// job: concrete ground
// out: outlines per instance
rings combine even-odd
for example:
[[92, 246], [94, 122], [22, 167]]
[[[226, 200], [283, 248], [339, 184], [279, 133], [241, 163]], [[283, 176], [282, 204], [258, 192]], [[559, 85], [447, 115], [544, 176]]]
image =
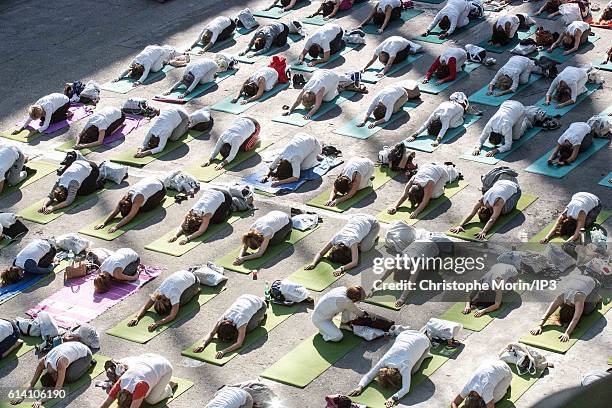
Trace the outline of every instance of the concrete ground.
[[[181, 46], [191, 42], [207, 21], [220, 14], [231, 16], [243, 8], [259, 9], [270, 0], [246, 1], [176, 0], [161, 4], [150, 0], [8, 1], [0, 3], [0, 76], [3, 80], [0, 102], [0, 130], [9, 128], [24, 116], [26, 107], [42, 95], [61, 90], [66, 81], [95, 79], [99, 84], [114, 78], [145, 45], [159, 43]], [[95, 245], [111, 248], [132, 247], [141, 254], [142, 262], [164, 268], [163, 276], [109, 310], [93, 322], [102, 333], [101, 354], [118, 357], [153, 351], [161, 353], [173, 363], [176, 375], [193, 381], [195, 386], [169, 405], [176, 407], [203, 406], [222, 385], [254, 378], [314, 332], [307, 310], [301, 311], [222, 368], [183, 358], [179, 352], [207, 333], [219, 315], [240, 293], [262, 293], [264, 281], [282, 278], [301, 267], [351, 215], [361, 211], [374, 215], [396, 200], [406, 180], [399, 178], [387, 184], [372, 198], [341, 215], [323, 211], [324, 224], [295, 248], [264, 267], [257, 279], [230, 272], [228, 289], [209, 303], [195, 316], [141, 346], [103, 333], [137, 309], [162, 279], [177, 269], [215, 259], [238, 244], [240, 235], [255, 218], [273, 209], [305, 208], [305, 203], [325, 189], [340, 170], [336, 169], [320, 183], [308, 183], [299, 192], [278, 198], [258, 197], [255, 216], [233, 223], [233, 230], [177, 259], [143, 249], [146, 244], [179, 225], [190, 204], [182, 204], [110, 242], [93, 239]], [[605, 86], [563, 117], [561, 130], [543, 133], [508, 157], [506, 164], [519, 171], [522, 190], [540, 196], [524, 215], [491, 239], [503, 245], [535, 234], [551, 221], [575, 192], [588, 190], [601, 198], [605, 207], [610, 207], [610, 190], [596, 184], [610, 169], [610, 148], [604, 148], [563, 179], [553, 179], [522, 171], [553, 146], [559, 134], [572, 122], [582, 121], [610, 106], [609, 88]], [[299, 130], [311, 133], [341, 149], [346, 157], [358, 154], [374, 158], [382, 145], [392, 145], [410, 135], [425, 120], [431, 110], [458, 89], [469, 95], [486, 84], [508, 57], [507, 53], [493, 55], [499, 63], [493, 68], [479, 67], [468, 80], [454, 85], [438, 96], [423, 94], [423, 104], [405, 120], [363, 141], [332, 134], [331, 130], [363, 111], [373, 94], [358, 97], [301, 130], [269, 121], [280, 112], [280, 106], [291, 103], [297, 91], [289, 90], [247, 112], [262, 123], [262, 136], [273, 140], [278, 148]], [[544, 311], [543, 303], [525, 303], [480, 332], [461, 331], [460, 340], [466, 344], [463, 353], [443, 366], [402, 400], [402, 406], [446, 407], [478, 363], [527, 331]], [[551, 355], [557, 365], [516, 403], [517, 407], [529, 407], [539, 399], [561, 389], [579, 384], [583, 375], [592, 369], [605, 369], [611, 348], [610, 312], [564, 355]], [[326, 394], [350, 391], [389, 346], [383, 339], [360, 345], [303, 390], [267, 381], [280, 396], [284, 407], [320, 407]], [[442, 232], [460, 220], [478, 198], [479, 176], [489, 170], [490, 166], [457, 159], [473, 144], [495, 108], [480, 106], [485, 115], [466, 134], [432, 153], [418, 153], [418, 163], [454, 161], [471, 184], [447, 206], [416, 226]], [[108, 213], [123, 192], [111, 189], [46, 226], [27, 222], [30, 232], [23, 241], [1, 250], [1, 266], [6, 266], [26, 243], [33, 239], [75, 231]], [[234, 119], [232, 115], [214, 112], [215, 124], [210, 140], [195, 141], [140, 170], [130, 168], [130, 183], [144, 175], [159, 174], [203, 162], [215, 140]], [[443, 46], [422, 42], [426, 56], [393, 78], [386, 78], [370, 88], [373, 93], [398, 79], [418, 79], [444, 47], [479, 42], [488, 37], [495, 13], [483, 23], [457, 36]], [[450, 305], [433, 299], [427, 302], [408, 303], [399, 313], [366, 304], [365, 308], [419, 329], [430, 317], [439, 316]], [[23, 316], [23, 312], [63, 287], [61, 274], [52, 281], [0, 306], [0, 317]], [[44, 197], [56, 177], [51, 175], [0, 201], [2, 211], [18, 212]], [[237, 91], [242, 81], [267, 60], [262, 60], [253, 66], [243, 65], [236, 76], [221, 83], [219, 88], [185, 105], [189, 111], [209, 105]], [[55, 134], [43, 137], [29, 146], [22, 145], [28, 154], [59, 162], [63, 156], [52, 148], [78, 134], [83, 122]], [[0, 389], [19, 386], [29, 380], [35, 367], [35, 353], [29, 353], [0, 371]], [[164, 80], [135, 90], [126, 95], [103, 92], [100, 106], [119, 106], [129, 96], [151, 97], [166, 88], [181, 75], [182, 70], [174, 70]], [[382, 36], [422, 33], [439, 6], [417, 3], [426, 12]], [[368, 35], [366, 49], [351, 53], [331, 66], [341, 71], [361, 67], [382, 38]], [[570, 59], [566, 66], [602, 60], [612, 38], [607, 30], [595, 29], [602, 38], [593, 48]], [[97, 407], [106, 395], [93, 385], [69, 397], [61, 406]], [[136, 146], [146, 132], [144, 128], [130, 135], [127, 141], [88, 158], [100, 162], [122, 151], [127, 146]], [[525, 104], [535, 103], [545, 94], [549, 81], [540, 81], [515, 97]], [[232, 183], [249, 174], [259, 161], [254, 158], [218, 180]], [[344, 28], [354, 27], [368, 12], [368, 6], [338, 20]], [[335, 286], [361, 282], [358, 272], [370, 268], [366, 262], [356, 271], [341, 278]], [[511, 12], [535, 11], [542, 3], [516, 3]], [[242, 37], [224, 52], [235, 53], [242, 48], [250, 37]], [[311, 12], [312, 5], [297, 11], [286, 18], [302, 18]], [[560, 29], [561, 22], [538, 19], [538, 25]], [[294, 45], [287, 53], [288, 60], [298, 55], [300, 45]], [[260, 18], [262, 25], [272, 21]]]

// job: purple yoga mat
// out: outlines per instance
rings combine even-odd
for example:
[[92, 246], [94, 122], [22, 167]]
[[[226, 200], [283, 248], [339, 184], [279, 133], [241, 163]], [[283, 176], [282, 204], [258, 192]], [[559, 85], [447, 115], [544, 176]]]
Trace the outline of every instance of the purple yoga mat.
[[[91, 115], [93, 112], [93, 108], [79, 103], [77, 104], [72, 104], [68, 110], [73, 113], [72, 118], [59, 122], [50, 125], [43, 133], [49, 134], [69, 126], [79, 120]], [[34, 130], [38, 130], [40, 127], [40, 121], [34, 121], [29, 124], [27, 128]]]
[[107, 145], [119, 140], [123, 139], [130, 133], [142, 125], [148, 123], [150, 119], [146, 117], [138, 116], [134, 115], [126, 114], [126, 118], [122, 127], [118, 129], [110, 135], [104, 138], [103, 144]]

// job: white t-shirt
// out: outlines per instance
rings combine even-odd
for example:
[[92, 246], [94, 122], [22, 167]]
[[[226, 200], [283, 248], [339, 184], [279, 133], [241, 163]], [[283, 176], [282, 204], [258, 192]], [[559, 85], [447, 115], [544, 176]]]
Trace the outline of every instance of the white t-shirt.
[[160, 45], [149, 45], [133, 59], [132, 63], [141, 64], [144, 68], [144, 72], [141, 80], [147, 77], [150, 70], [154, 68], [157, 69], [162, 67], [162, 63], [170, 60], [179, 54], [174, 48], [168, 45], [158, 46]]
[[191, 210], [202, 217], [206, 214], [214, 214], [221, 205], [225, 202], [225, 198], [224, 194], [220, 191], [212, 188], [206, 188], [203, 193]]
[[211, 118], [211, 113], [209, 108], [201, 108], [189, 114], [189, 119], [191, 126], [196, 125], [200, 123], [207, 122], [209, 122]]
[[162, 110], [149, 130], [143, 142], [143, 148], [148, 150], [148, 143], [152, 136], [157, 136], [159, 139], [159, 145], [155, 148], [151, 149], [152, 153], [157, 153], [163, 151], [172, 133], [179, 125], [183, 121], [183, 117], [188, 117], [187, 113], [183, 108], [175, 107], [171, 107]]
[[139, 382], [146, 382], [149, 386], [148, 395], [161, 380], [165, 376], [173, 371], [171, 363], [165, 358], [157, 354], [151, 353], [147, 353], [138, 356], [122, 359], [121, 362], [127, 364], [128, 367], [126, 371], [120, 378], [120, 387], [132, 393]]
[[143, 195], [145, 203], [152, 196], [156, 193], [160, 191], [164, 188], [163, 182], [154, 177], [147, 177], [134, 184], [128, 191], [128, 195], [133, 199], [138, 195]]
[[321, 297], [315, 306], [311, 318], [314, 323], [326, 321], [332, 321], [334, 317], [344, 311], [353, 312], [357, 312], [358, 309], [351, 299], [347, 298], [347, 287], [340, 287], [330, 290]]
[[303, 285], [299, 284], [286, 280], [281, 280], [280, 287], [280, 292], [284, 297], [286, 301], [297, 303], [301, 302], [305, 300], [310, 296], [309, 292]]
[[0, 342], [4, 341], [7, 338], [12, 335], [14, 331], [12, 323], [8, 320], [0, 319]]
[[304, 50], [309, 50], [312, 45], [316, 44], [320, 46], [324, 52], [330, 52], [330, 44], [335, 38], [339, 34], [343, 32], [343, 29], [338, 24], [332, 23], [327, 23], [319, 28], [316, 32], [308, 37], [305, 42], [304, 46]]
[[385, 10], [387, 6], [391, 6], [393, 8], [401, 7], [403, 5], [402, 4], [401, 0], [379, 0], [377, 7], [377, 11], [381, 12], [385, 12]]
[[226, 386], [216, 392], [213, 399], [207, 404], [205, 408], [241, 408], [246, 402], [249, 396], [248, 392], [241, 388], [235, 387]]
[[510, 23], [510, 27], [509, 38], [513, 38], [520, 25], [520, 19], [515, 15], [505, 14], [500, 16], [496, 22], [494, 27], [501, 27], [505, 29], [507, 23]]
[[583, 21], [572, 21], [566, 28], [566, 32], [573, 36], [576, 34], [576, 30], [580, 30], [581, 33], [583, 33], [587, 30], [590, 29], [590, 25], [587, 23]]
[[223, 314], [219, 321], [227, 319], [235, 324], [236, 328], [239, 328], [249, 323], [254, 314], [265, 305], [264, 299], [258, 296], [250, 294], [243, 294], [237, 298], [237, 299]]
[[389, 121], [394, 112], [394, 108], [397, 101], [402, 97], [406, 96], [406, 91], [404, 87], [391, 85], [384, 88], [375, 96], [370, 105], [367, 111], [364, 119], [367, 119], [381, 102], [384, 105], [386, 109], [384, 120]]
[[255, 124], [252, 119], [238, 117], [228, 129], [224, 131], [217, 141], [215, 147], [211, 153], [210, 160], [214, 159], [219, 153], [223, 145], [227, 143], [231, 145], [230, 154], [224, 159], [229, 163], [236, 157], [242, 144], [254, 134], [256, 130]]
[[68, 366], [79, 359], [91, 354], [90, 349], [84, 344], [80, 342], [72, 341], [63, 343], [53, 348], [45, 357], [45, 366], [50, 365], [53, 369], [57, 371], [57, 363], [62, 358], [68, 358]]
[[525, 115], [525, 106], [520, 102], [513, 100], [509, 100], [502, 103], [498, 110], [489, 121], [483, 130], [479, 139], [479, 144], [474, 147], [481, 148], [492, 132], [494, 132], [502, 134], [504, 139], [502, 147], [497, 147], [500, 153], [511, 149], [513, 138], [513, 126]]
[[104, 107], [92, 115], [87, 122], [84, 128], [86, 129], [92, 126], [96, 126], [98, 130], [106, 130], [114, 122], [120, 119], [122, 115], [122, 111], [118, 108], [114, 107]]
[[563, 144], [568, 140], [572, 146], [580, 146], [585, 136], [586, 136], [591, 132], [591, 128], [587, 123], [583, 122], [573, 122], [568, 128], [558, 139], [558, 144]]
[[513, 195], [518, 191], [518, 186], [515, 182], [508, 180], [497, 180], [490, 189], [485, 192], [483, 196], [483, 200], [484, 204], [493, 207], [497, 199], [500, 198], [505, 202]]
[[4, 228], [8, 228], [12, 226], [17, 220], [17, 216], [13, 213], [0, 213], [0, 235], [2, 235]]
[[91, 164], [85, 160], [76, 160], [70, 165], [60, 177], [58, 181], [58, 185], [63, 187], [68, 188], [70, 182], [74, 180], [78, 182], [80, 186], [86, 178], [91, 174], [92, 170]]
[[[461, 398], [465, 398], [470, 392], [475, 391], [487, 404], [492, 401], [498, 402], [505, 394], [512, 378], [512, 373], [508, 364], [498, 359], [491, 359], [482, 363], [477, 369], [460, 393]], [[499, 385], [506, 385], [505, 387]]]
[[266, 67], [262, 67], [255, 72], [249, 79], [253, 82], [258, 83], [260, 78], [263, 77], [265, 84], [265, 91], [269, 91], [272, 90], [278, 81], [278, 72], [274, 68]]
[[25, 262], [30, 259], [34, 260], [38, 264], [41, 258], [48, 253], [51, 249], [51, 244], [46, 240], [40, 239], [36, 239], [26, 245], [17, 255], [14, 264], [20, 268], [24, 268]]
[[429, 26], [427, 30], [430, 31], [434, 29], [444, 17], [448, 17], [450, 21], [450, 27], [447, 32], [448, 35], [452, 34], [456, 29], [468, 25], [469, 21], [470, 2], [463, 0], [449, 0], [446, 4], [437, 14]]
[[426, 164], [419, 169], [414, 177], [413, 182], [424, 188], [431, 180], [435, 184], [443, 178], [447, 176], [445, 166], [439, 165], [434, 163]]
[[[38, 105], [42, 107], [45, 113], [45, 120], [43, 124], [38, 131], [43, 132], [47, 129], [50, 124], [51, 117], [54, 112], [69, 102], [69, 98], [65, 95], [61, 93], [52, 93], [45, 96], [36, 101], [35, 105]], [[29, 116], [24, 124], [24, 127], [28, 125], [32, 120]]]
[[171, 305], [179, 304], [181, 295], [185, 290], [193, 285], [196, 281], [195, 275], [191, 272], [185, 270], [181, 270], [172, 274], [165, 279], [158, 288], [157, 291], [158, 292], [166, 297], [170, 300]]
[[456, 62], [456, 70], [460, 70], [463, 64], [465, 64], [467, 60], [467, 55], [466, 51], [461, 48], [452, 47], [447, 49], [442, 52], [439, 58], [441, 63], [448, 65], [448, 62], [451, 58], [455, 58]]
[[492, 285], [493, 281], [507, 282], [512, 280], [518, 276], [518, 271], [515, 266], [509, 264], [499, 263], [495, 263], [490, 269], [487, 273], [483, 276], [482, 281]]
[[582, 14], [579, 5], [575, 3], [568, 3], [559, 5], [559, 11], [561, 15], [561, 19], [562, 19], [565, 25], [568, 25], [575, 21], [582, 21]]
[[321, 153], [321, 146], [319, 141], [314, 137], [305, 133], [298, 133], [288, 142], [283, 151], [270, 165], [270, 169], [275, 169], [280, 161], [281, 160], [286, 160], [290, 162], [292, 166], [293, 177], [300, 177], [301, 170], [305, 170], [314, 167], [316, 164], [316, 156], [313, 162], [305, 160], [313, 155]]
[[376, 48], [374, 52], [376, 56], [380, 56], [381, 52], [385, 52], [391, 57], [396, 57], [397, 53], [403, 50], [408, 46], [412, 49], [414, 43], [413, 43], [407, 39], [400, 36], [393, 36], [386, 39]]
[[585, 68], [581, 68], [570, 66], [568, 66], [553, 80], [547, 92], [547, 96], [552, 96], [556, 90], [560, 82], [563, 81], [571, 89], [571, 98], [575, 101], [579, 95], [587, 91], [586, 84], [588, 80], [588, 70]]
[[214, 78], [214, 74], [218, 71], [218, 66], [216, 62], [212, 59], [208, 58], [204, 58], [204, 59], [197, 61], [192, 62], [187, 65], [185, 72], [189, 72], [194, 76], [194, 80], [192, 84], [198, 85], [201, 81], [202, 83], [211, 82]]
[[218, 36], [220, 35], [222, 31], [231, 25], [231, 19], [227, 17], [223, 16], [219, 16], [214, 19], [209, 23], [207, 25], [201, 33], [199, 38], [201, 38], [205, 31], [209, 30], [212, 34], [210, 41], [213, 45], [217, 40]]
[[277, 232], [285, 226], [290, 222], [290, 218], [285, 212], [274, 210], [259, 218], [251, 225], [250, 229], [256, 231], [260, 233], [265, 237], [270, 239]]
[[114, 270], [117, 268], [125, 269], [128, 265], [138, 260], [139, 258], [138, 254], [132, 249], [128, 248], [120, 248], [119, 250], [115, 251], [105, 259], [102, 263], [100, 267], [100, 272], [104, 272], [113, 275]]
[[490, 84], [495, 85], [497, 82], [499, 77], [503, 75], [509, 76], [512, 80], [512, 84], [510, 88], [514, 93], [520, 84], [520, 76], [526, 71], [531, 72], [535, 66], [535, 62], [528, 57], [520, 56], [512, 56], [505, 65], [500, 68], [490, 83]]
[[338, 94], [338, 87], [341, 77], [332, 70], [324, 69], [319, 69], [314, 72], [312, 76], [304, 86], [303, 91], [311, 91], [316, 94], [322, 89], [324, 88], [325, 92], [322, 100], [326, 102], [333, 100]]
[[356, 173], [360, 174], [361, 178], [358, 190], [365, 188], [371, 185], [371, 181], [370, 178], [372, 177], [374, 170], [374, 163], [370, 159], [363, 157], [352, 157], [346, 164], [342, 172], [342, 175], [347, 176], [352, 181]]
[[444, 101], [432, 112], [428, 119], [417, 132], [418, 133], [425, 131], [432, 122], [439, 119], [442, 125], [437, 137], [442, 138], [446, 133], [449, 128], [454, 128], [462, 125], [464, 120], [464, 116], [465, 111], [461, 105], [452, 101]]
[[0, 148], [0, 181], [4, 181], [6, 173], [10, 170], [19, 157], [19, 152], [16, 147], [10, 146], [4, 146]]
[[349, 220], [336, 234], [331, 241], [333, 245], [339, 244], [343, 244], [349, 247], [362, 241], [369, 233], [377, 221], [373, 216], [365, 214], [354, 214]]
[[567, 216], [576, 220], [581, 211], [584, 211], [586, 215], [591, 210], [599, 205], [600, 201], [597, 196], [591, 193], [587, 192], [578, 192], [573, 195], [569, 203], [566, 208], [567, 212]]

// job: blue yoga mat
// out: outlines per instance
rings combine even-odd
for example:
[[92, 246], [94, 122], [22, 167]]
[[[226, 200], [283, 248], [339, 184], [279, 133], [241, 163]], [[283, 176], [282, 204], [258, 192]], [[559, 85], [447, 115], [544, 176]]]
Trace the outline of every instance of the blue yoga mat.
[[[375, 63], [364, 72], [361, 79], [363, 82], [375, 84], [384, 79], [375, 76], [384, 69], [384, 65], [378, 61]], [[386, 76], [389, 76], [397, 72], [402, 69], [408, 65], [413, 63], [423, 57], [425, 53], [420, 53], [416, 54], [408, 55], [407, 59], [397, 64], [393, 65], [391, 69], [387, 72]]]
[[612, 189], [612, 172], [608, 173], [598, 184], [606, 187], [611, 187]]
[[274, 122], [289, 124], [296, 126], [302, 127], [314, 120], [316, 120], [330, 111], [348, 100], [354, 95], [354, 92], [348, 92], [344, 91], [333, 100], [328, 102], [323, 102], [315, 115], [309, 120], [303, 118], [304, 115], [310, 111], [310, 109], [300, 108], [294, 110], [289, 116], [278, 116], [271, 119]]
[[231, 96], [211, 106], [212, 110], [234, 114], [240, 114], [246, 111], [257, 104], [265, 101], [273, 96], [277, 94], [281, 91], [289, 87], [289, 83], [283, 84], [277, 84], [273, 89], [269, 91], [264, 93], [259, 100], [242, 105], [240, 102], [245, 99], [242, 95], [237, 103], [230, 102], [234, 99], [234, 96]]
[[427, 152], [432, 152], [438, 148], [442, 144], [447, 143], [466, 132], [467, 128], [482, 118], [480, 116], [467, 114], [464, 118], [464, 124], [455, 128], [448, 129], [448, 130], [438, 146], [432, 146], [431, 144], [436, 138], [436, 136], [431, 136], [425, 131], [418, 135], [417, 139], [412, 142], [403, 141], [407, 148]]
[[544, 50], [540, 51], [536, 54], [534, 58], [538, 58], [543, 56], [554, 60], [560, 63], [565, 62], [572, 58], [582, 50], [590, 44], [592, 44], [601, 38], [601, 37], [597, 35], [593, 35], [588, 37], [588, 41], [580, 46], [577, 51], [567, 55], [563, 55], [564, 51], [565, 51], [563, 47], [557, 47], [551, 52]]
[[482, 148], [479, 156], [472, 156], [473, 147], [467, 152], [461, 155], [460, 158], [481, 163], [494, 165], [509, 155], [538, 134], [543, 129], [539, 128], [531, 128], [519, 139], [513, 142], [511, 149], [505, 152], [496, 154], [495, 156], [487, 157], [486, 153], [495, 147], [487, 141]]
[[562, 166], [548, 165], [547, 161], [554, 149], [552, 149], [524, 170], [528, 172], [556, 178], [562, 178], [599, 150], [609, 143], [608, 139], [595, 138], [592, 145], [585, 151], [579, 154], [576, 160], [570, 164]]
[[372, 118], [362, 127], [355, 126], [362, 120], [362, 117], [355, 118], [351, 121], [340, 128], [332, 131], [333, 133], [356, 138], [361, 139], [366, 139], [372, 136], [381, 130], [389, 126], [406, 114], [418, 106], [421, 102], [408, 101], [401, 110], [395, 113], [391, 116], [390, 120], [383, 124], [370, 129], [368, 126]]
[[[485, 105], [494, 107], [499, 106], [505, 101], [510, 99], [514, 96], [522, 91], [527, 87], [537, 81], [542, 77], [536, 74], [531, 74], [529, 80], [527, 84], [522, 84], [517, 88], [516, 92], [508, 94], [502, 96], [486, 95], [488, 88], [488, 84], [472, 95], [467, 98], [472, 103], [477, 103]], [[494, 92], [498, 92], [496, 89]]]
[[544, 105], [545, 97], [544, 97], [534, 105], [541, 108], [549, 115], [555, 117], [559, 117], [564, 115], [581, 103], [584, 100], [598, 89], [602, 85], [598, 84], [587, 83], [586, 85], [587, 91], [578, 96], [576, 103], [570, 105], [560, 109], [556, 109], [557, 102], [553, 101], [548, 106]]
[[431, 94], [437, 94], [443, 91], [452, 85], [456, 84], [465, 79], [472, 72], [482, 64], [471, 62], [467, 62], [465, 65], [463, 70], [457, 73], [454, 81], [446, 82], [440, 85], [434, 84], [437, 79], [432, 77], [428, 83], [424, 84], [422, 82], [425, 77], [421, 77], [418, 81], [420, 91]]

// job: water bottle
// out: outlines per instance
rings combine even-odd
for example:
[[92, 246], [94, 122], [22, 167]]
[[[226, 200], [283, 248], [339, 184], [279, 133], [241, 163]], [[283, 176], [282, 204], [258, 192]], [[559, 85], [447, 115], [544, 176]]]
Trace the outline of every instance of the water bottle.
[[269, 302], [271, 299], [271, 295], [270, 286], [268, 281], [265, 281], [264, 295], [266, 302]]
[[73, 251], [69, 251], [68, 254], [68, 259], [70, 263], [70, 265], [74, 265], [75, 255]]

